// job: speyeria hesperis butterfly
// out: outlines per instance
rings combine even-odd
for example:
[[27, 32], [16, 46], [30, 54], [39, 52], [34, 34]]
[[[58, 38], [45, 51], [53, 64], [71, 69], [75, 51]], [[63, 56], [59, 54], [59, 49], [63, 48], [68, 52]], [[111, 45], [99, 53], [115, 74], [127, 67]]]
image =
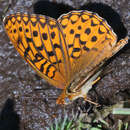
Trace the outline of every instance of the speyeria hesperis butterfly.
[[64, 14], [57, 20], [54, 19], [47, 16], [37, 15], [24, 14], [20, 13], [12, 14], [8, 16], [4, 19], [4, 23], [5, 29], [9, 37], [16, 49], [20, 54], [32, 67], [42, 77], [51, 84], [64, 90], [57, 100], [57, 104], [67, 104], [79, 97], [83, 97], [86, 98], [86, 94], [95, 82], [97, 79], [102, 69], [101, 68], [105, 61], [111, 57], [121, 49], [124, 45], [128, 43], [128, 37], [117, 42], [117, 37], [110, 26], [109, 26], [105, 20], [96, 14], [92, 12], [86, 11], [74, 11]]

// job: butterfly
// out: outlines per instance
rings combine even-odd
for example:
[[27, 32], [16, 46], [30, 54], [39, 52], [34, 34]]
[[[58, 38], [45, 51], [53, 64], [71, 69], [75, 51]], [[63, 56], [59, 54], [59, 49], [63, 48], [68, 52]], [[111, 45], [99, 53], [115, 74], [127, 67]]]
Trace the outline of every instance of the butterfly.
[[57, 104], [69, 104], [74, 100], [80, 97], [87, 99], [86, 95], [91, 88], [93, 84], [97, 82], [102, 71], [102, 67], [105, 62], [111, 57], [115, 54], [123, 47], [128, 43], [128, 37], [126, 37], [117, 42], [117, 36], [112, 29], [108, 24], [106, 20], [102, 18], [97, 14], [86, 10], [82, 10], [80, 11], [72, 11], [66, 14], [61, 15], [57, 20], [47, 16], [43, 15], [20, 13], [20, 12], [6, 16], [3, 21], [6, 33], [16, 49], [24, 60], [44, 79], [52, 85], [63, 90], [61, 94], [57, 100]]

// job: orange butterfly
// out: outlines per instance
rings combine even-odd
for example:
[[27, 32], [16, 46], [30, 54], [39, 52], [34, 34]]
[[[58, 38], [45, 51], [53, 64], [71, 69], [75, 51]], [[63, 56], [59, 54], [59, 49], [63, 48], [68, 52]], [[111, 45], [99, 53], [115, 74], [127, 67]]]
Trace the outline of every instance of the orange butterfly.
[[71, 102], [79, 97], [86, 97], [87, 92], [91, 89], [92, 85], [97, 81], [102, 70], [102, 66], [105, 62], [105, 61], [111, 57], [121, 49], [124, 45], [128, 43], [128, 37], [117, 42], [117, 37], [116, 35], [106, 21], [95, 13], [87, 11], [74, 11], [64, 14], [57, 20], [44, 15], [24, 14], [20, 13], [12, 14], [8, 16], [4, 19], [4, 25], [8, 36], [12, 42], [16, 49], [20, 54], [32, 67], [42, 77], [51, 84], [64, 90], [57, 100], [57, 104], [67, 104]]

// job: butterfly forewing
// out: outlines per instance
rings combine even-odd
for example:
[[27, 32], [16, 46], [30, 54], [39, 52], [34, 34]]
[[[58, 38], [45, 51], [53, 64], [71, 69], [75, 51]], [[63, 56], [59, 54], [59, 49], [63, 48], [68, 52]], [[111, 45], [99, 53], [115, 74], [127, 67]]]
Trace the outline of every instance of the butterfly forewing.
[[44, 16], [34, 15], [24, 14], [16, 13], [18, 14], [13, 14], [6, 17], [4, 21], [5, 28], [8, 35], [15, 47], [20, 54], [41, 76], [53, 85], [60, 88], [64, 88], [64, 87], [69, 76], [68, 72], [69, 68], [69, 59], [66, 45], [65, 40], [59, 25], [58, 24], [54, 19]]

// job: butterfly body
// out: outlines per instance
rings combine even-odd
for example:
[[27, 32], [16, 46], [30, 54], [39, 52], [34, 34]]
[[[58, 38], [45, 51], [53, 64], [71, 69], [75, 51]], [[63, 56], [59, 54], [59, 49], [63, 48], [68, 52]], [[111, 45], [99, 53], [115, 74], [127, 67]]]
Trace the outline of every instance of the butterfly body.
[[31, 66], [38, 74], [51, 84], [59, 88], [63, 89], [63, 93], [59, 97], [57, 101], [58, 104], [67, 104], [67, 98], [72, 101], [79, 97], [85, 97], [86, 94], [92, 86], [94, 81], [96, 80], [101, 72], [102, 68], [101, 68], [105, 61], [111, 57], [121, 49], [128, 41], [128, 37], [117, 42], [117, 37], [112, 29], [103, 18], [92, 12], [86, 11], [73, 11], [58, 17], [60, 19], [56, 20], [47, 16], [39, 15], [22, 14], [20, 13], [12, 14], [8, 16], [4, 19], [4, 25], [8, 36], [12, 42], [16, 49], [20, 54]]

